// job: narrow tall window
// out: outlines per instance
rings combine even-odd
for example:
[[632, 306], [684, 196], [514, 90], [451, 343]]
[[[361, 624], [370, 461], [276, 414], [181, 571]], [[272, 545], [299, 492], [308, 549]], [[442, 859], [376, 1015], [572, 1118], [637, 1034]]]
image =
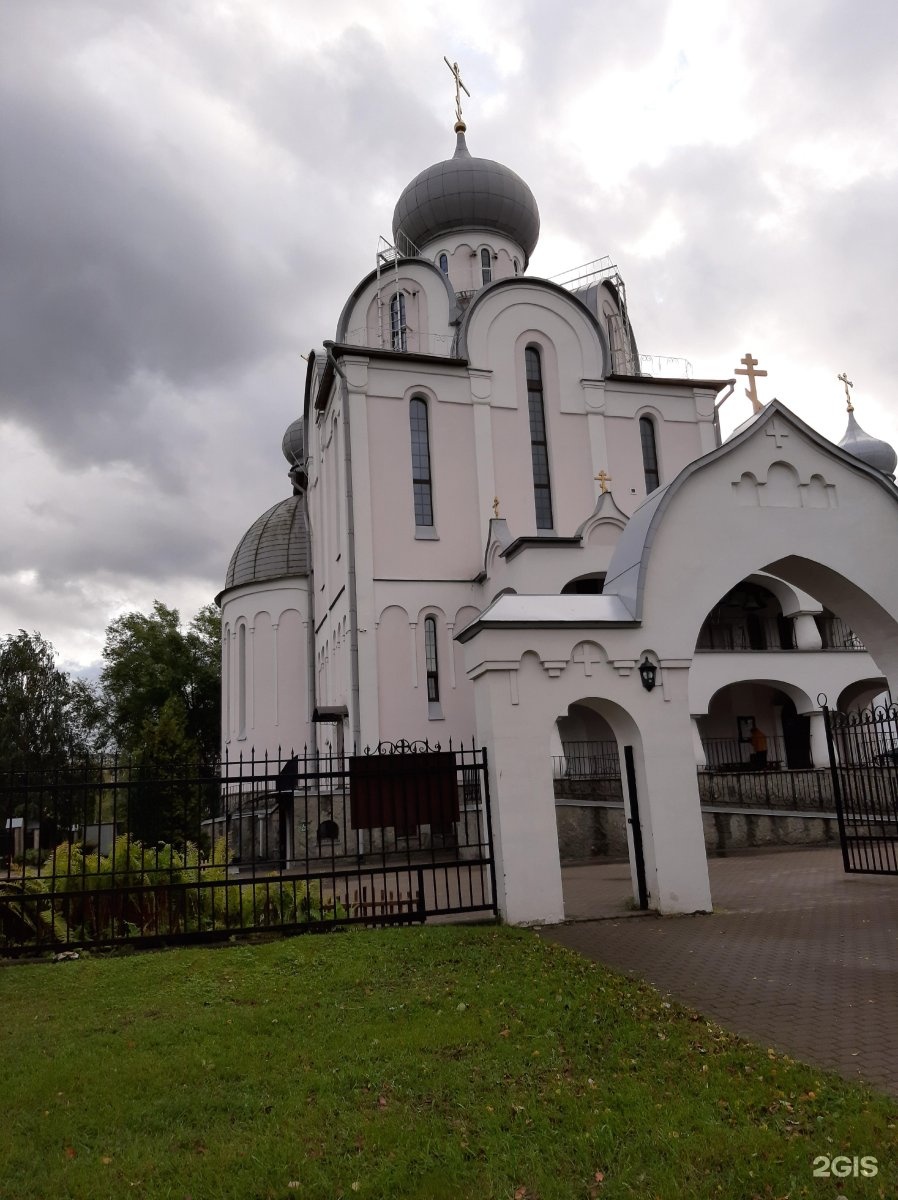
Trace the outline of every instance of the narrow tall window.
[[246, 735], [246, 709], [247, 705], [246, 668], [246, 624], [241, 624], [238, 628], [238, 667], [237, 676], [238, 698], [238, 737], [243, 739]]
[[641, 417], [639, 423], [646, 490], [648, 495], [658, 488], [660, 483], [658, 464], [654, 423], [649, 417]]
[[410, 401], [410, 420], [412, 471], [415, 523], [418, 528], [433, 526], [432, 487], [430, 464], [428, 419], [427, 404], [423, 399], [415, 397]]
[[406, 314], [405, 297], [403, 293], [399, 292], [392, 297], [390, 305], [391, 347], [395, 351], [407, 351], [406, 328]]
[[441, 253], [439, 257], [439, 269], [443, 274], [448, 275], [448, 258], [446, 253]]
[[335, 418], [332, 429], [332, 440], [334, 459], [334, 469], [333, 473], [334, 485], [335, 546], [335, 556], [339, 558], [341, 551], [341, 507], [342, 503], [341, 492], [341, 475], [339, 426]]
[[491, 260], [490, 251], [486, 248], [481, 249], [481, 260], [482, 284], [485, 285], [491, 282], [492, 275], [491, 266]]
[[424, 625], [425, 641], [425, 659], [428, 701], [434, 703], [439, 701], [438, 659], [437, 654], [436, 631], [436, 621], [434, 617], [430, 616], [425, 619]]
[[519, 262], [516, 256], [513, 260], [513, 266], [514, 274], [516, 277], [519, 273]]
[[548, 456], [540, 356], [538, 350], [532, 346], [525, 349], [525, 357], [535, 503], [537, 529], [553, 529], [553, 523]]

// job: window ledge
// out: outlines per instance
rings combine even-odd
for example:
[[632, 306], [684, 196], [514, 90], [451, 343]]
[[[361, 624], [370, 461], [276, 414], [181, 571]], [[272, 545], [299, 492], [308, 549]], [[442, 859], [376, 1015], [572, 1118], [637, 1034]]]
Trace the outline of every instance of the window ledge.
[[443, 720], [445, 719], [442, 711], [440, 702], [428, 701], [428, 720]]
[[416, 526], [415, 531], [415, 540], [440, 540], [435, 528], [431, 526], [425, 527]]

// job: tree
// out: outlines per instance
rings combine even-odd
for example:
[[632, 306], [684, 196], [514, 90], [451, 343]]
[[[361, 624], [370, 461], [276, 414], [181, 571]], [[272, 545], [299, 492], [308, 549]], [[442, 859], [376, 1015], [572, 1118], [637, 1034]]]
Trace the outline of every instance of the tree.
[[95, 697], [88, 684], [82, 681], [72, 682], [67, 674], [56, 666], [54, 648], [38, 633], [21, 630], [0, 640], [0, 761], [39, 764], [46, 770], [87, 749], [97, 717]]
[[110, 736], [121, 749], [136, 753], [145, 747], [157, 754], [165, 747], [183, 752], [189, 747], [204, 760], [214, 758], [219, 749], [220, 673], [220, 617], [213, 604], [203, 608], [183, 631], [178, 611], [156, 600], [151, 615], [134, 612], [115, 618], [107, 628], [103, 657], [105, 662], [100, 679], [106, 721]]

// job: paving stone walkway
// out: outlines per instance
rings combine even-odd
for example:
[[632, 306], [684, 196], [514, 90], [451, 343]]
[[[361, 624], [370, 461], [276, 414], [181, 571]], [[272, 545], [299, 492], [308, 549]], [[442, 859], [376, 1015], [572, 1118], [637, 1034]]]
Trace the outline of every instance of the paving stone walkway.
[[743, 852], [709, 862], [714, 914], [671, 917], [629, 913], [629, 867], [617, 862], [564, 869], [567, 912], [574, 910], [581, 919], [542, 930], [542, 935], [607, 965], [637, 975], [754, 1042], [898, 1095], [898, 877], [845, 875], [838, 850], [809, 848]]

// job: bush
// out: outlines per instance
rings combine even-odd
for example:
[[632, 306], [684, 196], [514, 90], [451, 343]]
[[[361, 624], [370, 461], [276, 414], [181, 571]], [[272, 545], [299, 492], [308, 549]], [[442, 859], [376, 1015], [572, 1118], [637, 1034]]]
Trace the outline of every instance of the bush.
[[[180, 849], [163, 843], [151, 848], [122, 834], [115, 841], [108, 855], [66, 842], [40, 858], [21, 881], [0, 891], [0, 931], [8, 945], [64, 941], [107, 941], [138, 937], [165, 938], [219, 930], [265, 929], [345, 918], [344, 907], [323, 902], [320, 884], [273, 874], [244, 882], [228, 878], [228, 848], [224, 838], [217, 839], [206, 856], [192, 843]], [[52, 856], [54, 873], [41, 875], [41, 866]]]

